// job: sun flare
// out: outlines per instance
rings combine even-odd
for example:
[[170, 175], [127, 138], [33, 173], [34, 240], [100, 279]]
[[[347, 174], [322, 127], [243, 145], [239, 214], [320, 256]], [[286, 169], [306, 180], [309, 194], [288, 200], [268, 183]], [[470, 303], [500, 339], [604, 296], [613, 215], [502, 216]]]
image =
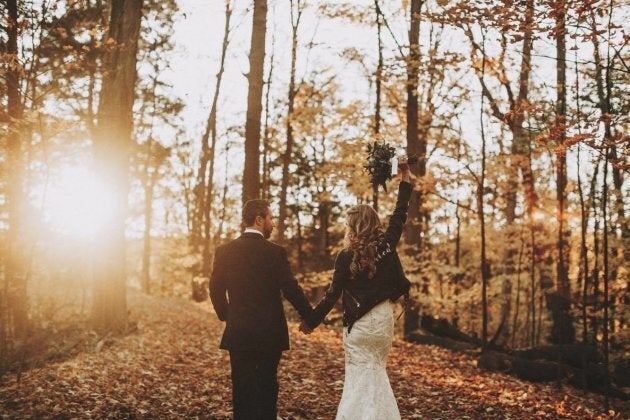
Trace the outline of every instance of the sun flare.
[[106, 184], [97, 181], [92, 171], [85, 166], [77, 165], [63, 167], [52, 176], [45, 195], [44, 214], [44, 220], [52, 229], [62, 233], [80, 237], [91, 237], [108, 223], [109, 215], [111, 211], [111, 201], [107, 198], [112, 194]]

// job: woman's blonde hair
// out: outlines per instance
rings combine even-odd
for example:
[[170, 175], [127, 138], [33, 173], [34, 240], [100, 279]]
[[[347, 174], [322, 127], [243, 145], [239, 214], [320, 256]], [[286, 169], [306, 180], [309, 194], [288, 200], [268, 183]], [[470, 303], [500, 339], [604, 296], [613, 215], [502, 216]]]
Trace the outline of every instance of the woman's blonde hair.
[[352, 261], [350, 265], [350, 269], [353, 276], [366, 271], [368, 278], [372, 278], [376, 272], [375, 260], [377, 244], [383, 235], [384, 231], [377, 213], [370, 205], [360, 204], [349, 209], [347, 213], [347, 226], [344, 243], [344, 248], [352, 253]]

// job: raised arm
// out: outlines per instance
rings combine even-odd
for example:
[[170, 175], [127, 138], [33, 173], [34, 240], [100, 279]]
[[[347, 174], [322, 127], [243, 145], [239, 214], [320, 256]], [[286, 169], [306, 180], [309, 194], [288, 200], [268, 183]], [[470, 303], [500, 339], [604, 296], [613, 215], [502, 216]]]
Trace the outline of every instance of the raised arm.
[[401, 170], [401, 181], [399, 186], [397, 202], [394, 212], [390, 217], [389, 223], [385, 235], [385, 239], [392, 247], [396, 247], [400, 239], [405, 222], [406, 222], [410, 196], [411, 196], [412, 188], [408, 164], [403, 160], [399, 160], [399, 167]]

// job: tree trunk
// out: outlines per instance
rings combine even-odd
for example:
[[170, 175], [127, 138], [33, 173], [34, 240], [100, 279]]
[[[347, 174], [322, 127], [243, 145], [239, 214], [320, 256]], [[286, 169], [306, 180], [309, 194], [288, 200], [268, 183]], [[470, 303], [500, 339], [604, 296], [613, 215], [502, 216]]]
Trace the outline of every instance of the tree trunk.
[[144, 208], [144, 214], [145, 226], [143, 238], [142, 282], [142, 286], [145, 293], [151, 293], [150, 261], [151, 257], [151, 234], [153, 211], [153, 202], [155, 186], [157, 179], [159, 167], [157, 166], [150, 171], [152, 165], [151, 160], [152, 155], [151, 150], [153, 140], [149, 137], [148, 144], [148, 148], [147, 159], [145, 163], [145, 178], [144, 193], [145, 197]]
[[284, 241], [285, 237], [287, 210], [287, 190], [289, 182], [289, 166], [292, 160], [292, 154], [294, 142], [293, 129], [293, 120], [294, 104], [296, 92], [295, 85], [296, 62], [297, 56], [298, 32], [300, 20], [302, 12], [302, 5], [300, 0], [297, 0], [297, 16], [294, 18], [294, 9], [293, 0], [291, 0], [291, 20], [292, 32], [291, 63], [288, 96], [288, 107], [286, 127], [286, 147], [285, 152], [282, 157], [282, 174], [280, 196], [278, 226], [277, 235], [280, 242]]
[[[413, 173], [421, 177], [425, 174], [426, 163], [424, 159], [427, 145], [421, 146], [419, 138], [418, 103], [418, 91], [420, 55], [420, 47], [419, 43], [421, 10], [424, 0], [411, 0], [410, 7], [409, 52], [407, 59], [407, 85], [406, 130], [407, 154], [418, 156], [419, 160], [417, 165], [409, 167]], [[421, 200], [419, 191], [412, 191], [409, 204], [407, 223], [404, 230], [405, 243], [415, 246], [419, 249], [421, 245], [421, 235], [422, 223], [420, 209]], [[405, 309], [405, 325], [413, 325], [418, 315], [418, 308], [412, 305]], [[428, 292], [428, 288], [422, 290]], [[421, 253], [420, 257], [425, 258]]]
[[[609, 367], [609, 283], [611, 279], [611, 274], [609, 270], [608, 211], [607, 207], [608, 203], [608, 168], [610, 157], [615, 154], [615, 148], [613, 145], [610, 118], [604, 118], [605, 122], [604, 149], [604, 158], [602, 200], [603, 236], [603, 282], [604, 287], [603, 318], [603, 344], [605, 375], [605, 385], [606, 389], [605, 400], [605, 409], [609, 411], [610, 378]], [[603, 109], [601, 113], [607, 117], [612, 113], [611, 100], [611, 94], [612, 84], [610, 76], [610, 46], [608, 46], [607, 53], [605, 79], [605, 83], [606, 93], [604, 98], [600, 97]], [[611, 30], [611, 25], [613, 2], [610, 0], [608, 31], [608, 41], [610, 44]], [[623, 224], [623, 213], [620, 213], [620, 220]], [[613, 181], [616, 175], [613, 171]], [[622, 230], [626, 227], [621, 225]]]
[[229, 166], [229, 142], [225, 148], [225, 165], [226, 169], [225, 174], [224, 183], [221, 201], [222, 205], [221, 206], [222, 210], [218, 228], [214, 238], [214, 243], [217, 247], [222, 236], [227, 217], [227, 204], [228, 180], [229, 172], [227, 169]]
[[[529, 134], [525, 132], [523, 125], [524, 121], [524, 109], [528, 103], [529, 83], [529, 78], [531, 71], [531, 53], [533, 46], [534, 0], [527, 0], [523, 33], [523, 46], [522, 59], [519, 77], [519, 90], [518, 97], [513, 110], [514, 114], [510, 127], [513, 135], [511, 165], [514, 175], [513, 179], [515, 183], [518, 178], [516, 174], [520, 171], [525, 192], [525, 202], [530, 211], [536, 206], [537, 197], [533, 187], [533, 175], [529, 164], [528, 153], [530, 146]], [[506, 213], [508, 222], [512, 223], [515, 218], [516, 194], [517, 189], [515, 184], [513, 189], [508, 196]]]
[[247, 77], [249, 85], [248, 92], [248, 104], [245, 131], [245, 156], [243, 176], [243, 188], [242, 199], [243, 207], [246, 201], [259, 198], [260, 194], [260, 137], [262, 106], [262, 100], [265, 47], [266, 30], [267, 0], [254, 0], [253, 24], [252, 29], [249, 58], [250, 68]]
[[516, 348], [516, 333], [518, 330], [518, 321], [520, 306], [521, 285], [521, 281], [522, 261], [525, 243], [523, 235], [524, 231], [524, 227], [522, 227], [520, 237], [520, 247], [518, 260], [516, 272], [517, 272], [516, 300], [515, 303], [515, 312], [512, 327], [512, 348]]
[[[617, 211], [617, 220], [618, 230], [615, 226], [612, 231], [619, 231], [621, 235], [621, 243], [624, 249], [622, 252], [623, 261], [627, 261], [630, 255], [628, 244], [630, 240], [630, 228], [625, 218], [624, 204], [623, 179], [623, 173], [620, 165], [614, 165], [618, 158], [616, 143], [614, 140], [612, 130], [612, 115], [614, 112], [610, 103], [612, 84], [610, 76], [610, 46], [607, 47], [607, 63], [605, 67], [602, 62], [599, 39], [601, 33], [597, 26], [595, 12], [592, 7], [590, 11], [591, 21], [591, 28], [592, 34], [591, 39], [594, 49], [593, 53], [596, 73], [595, 78], [598, 103], [604, 125], [604, 135], [605, 143], [609, 145], [610, 151], [609, 159], [613, 160], [612, 172], [615, 200], [615, 207]], [[617, 271], [614, 267], [611, 273], [611, 279], [615, 280]], [[617, 255], [617, 250], [613, 249], [612, 255]], [[611, 24], [609, 20], [608, 27], [609, 32]], [[609, 12], [612, 16], [612, 5]], [[610, 39], [610, 32], [607, 37]]]
[[297, 253], [298, 265], [300, 272], [304, 272], [305, 261], [304, 248], [303, 226], [300, 217], [300, 210], [298, 206], [294, 206], [295, 211], [297, 226]]
[[482, 281], [482, 294], [481, 298], [482, 310], [482, 341], [484, 348], [487, 344], [488, 334], [488, 309], [487, 301], [488, 271], [488, 267], [486, 255], [485, 214], [484, 216], [483, 208], [484, 202], [483, 197], [485, 173], [485, 137], [482, 133], [482, 160], [481, 177], [477, 193], [478, 207], [477, 211], [480, 224], [481, 247], [480, 270]]
[[[484, 96], [481, 94], [480, 121], [480, 125], [482, 145], [481, 156], [481, 172], [477, 189], [477, 211], [480, 224], [481, 248], [481, 252], [480, 270], [482, 281], [482, 294], [481, 298], [482, 308], [482, 343], [484, 352], [488, 344], [488, 316], [487, 293], [488, 279], [489, 275], [486, 254], [486, 240], [485, 223], [484, 204], [486, 157], [486, 143], [484, 121]], [[482, 62], [482, 79], [485, 74], [485, 35], [482, 35], [483, 39], [482, 50], [483, 55]]]
[[[209, 278], [211, 270], [211, 259], [210, 255], [211, 237], [211, 213], [214, 197], [214, 179], [215, 155], [217, 135], [216, 131], [217, 117], [217, 107], [221, 84], [225, 66], [225, 62], [229, 41], [231, 10], [230, 5], [230, 1], [226, 1], [225, 26], [219, 72], [217, 74], [216, 82], [211, 109], [207, 123], [206, 130], [202, 139], [202, 148], [206, 148], [203, 152], [200, 167], [200, 174], [198, 178], [203, 194], [200, 204], [202, 210], [203, 240], [202, 263], [202, 276]], [[205, 168], [209, 161], [210, 165], [206, 185]], [[211, 133], [211, 143], [208, 147], [208, 139]]]
[[265, 84], [266, 85], [265, 98], [265, 113], [263, 145], [262, 168], [262, 186], [261, 197], [266, 200], [270, 200], [270, 167], [269, 162], [271, 147], [270, 149], [271, 138], [270, 121], [271, 113], [270, 108], [271, 86], [274, 67], [275, 49], [275, 34], [272, 39], [272, 51], [270, 57], [270, 61], [269, 70]]
[[[593, 287], [593, 293], [592, 298], [594, 313], [592, 316], [592, 335], [594, 344], [598, 342], [599, 326], [597, 312], [599, 301], [600, 279], [600, 232], [599, 234], [600, 226], [600, 216], [596, 209], [597, 203], [594, 195], [592, 205], [594, 218], [593, 231], [593, 253], [594, 257], [593, 271], [591, 276]], [[604, 198], [600, 198], [601, 201]]]
[[[425, 173], [426, 163], [424, 160], [423, 148], [419, 141], [418, 114], [418, 80], [420, 53], [419, 37], [420, 29], [420, 16], [423, 0], [411, 0], [410, 5], [410, 16], [411, 20], [409, 34], [409, 53], [407, 59], [407, 107], [406, 112], [407, 116], [406, 127], [407, 139], [407, 155], [417, 155], [419, 159], [418, 164], [411, 167], [412, 172], [416, 175], [423, 177]], [[413, 191], [410, 200], [407, 224], [405, 228], [405, 243], [419, 246], [421, 239], [420, 233], [422, 224], [420, 210], [420, 195], [418, 191]]]
[[566, 148], [565, 144], [566, 134], [566, 79], [565, 0], [556, 0], [554, 7], [554, 13], [556, 17], [556, 25], [555, 29], [557, 58], [556, 62], [557, 70], [557, 79], [556, 88], [557, 92], [556, 111], [556, 118], [554, 130], [554, 136], [557, 144], [556, 163], [556, 188], [558, 232], [557, 243], [558, 258], [556, 263], [555, 296], [549, 299], [553, 322], [550, 341], [555, 344], [569, 344], [575, 342], [575, 332], [570, 314], [571, 294], [568, 274], [569, 252], [569, 234], [566, 224], [567, 203], [566, 198], [567, 173], [566, 168]]
[[589, 281], [589, 270], [588, 249], [586, 243], [588, 215], [587, 214], [588, 210], [585, 205], [581, 176], [580, 175], [580, 153], [578, 147], [577, 164], [577, 174], [578, 172], [577, 184], [579, 196], [581, 221], [580, 228], [580, 262], [579, 277], [582, 282], [581, 300], [582, 310], [582, 340], [583, 344], [588, 344], [587, 302]]
[[113, 41], [112, 49], [108, 51], [104, 59], [105, 74], [103, 79], [98, 112], [98, 124], [94, 141], [94, 154], [97, 178], [108, 192], [103, 199], [108, 205], [109, 214], [104, 217], [97, 235], [98, 241], [98, 248], [95, 254], [93, 320], [97, 329], [104, 332], [121, 333], [125, 330], [127, 321], [126, 288], [126, 277], [125, 222], [127, 211], [127, 202], [129, 167], [129, 158], [133, 125], [133, 106], [135, 94], [137, 51], [140, 26], [142, 15], [142, 0], [113, 0], [112, 4], [108, 38]]
[[508, 344], [512, 331], [510, 327], [510, 316], [512, 303], [511, 299], [512, 291], [512, 282], [508, 277], [503, 280], [501, 296], [502, 297], [500, 322], [494, 335], [490, 342], [490, 346], [500, 346], [502, 347]]
[[535, 346], [536, 328], [536, 275], [535, 271], [536, 269], [537, 249], [535, 237], [534, 221], [532, 215], [529, 215], [530, 243], [530, 294], [529, 311], [531, 314], [531, 319], [530, 330], [528, 331], [529, 339], [529, 346]]
[[[458, 267], [460, 266], [461, 251], [461, 228], [460, 203], [460, 198], [458, 193], [455, 205], [456, 231], [455, 242], [455, 266]], [[460, 163], [462, 154], [461, 149], [461, 137], [458, 136], [457, 155], [457, 160], [458, 164]], [[460, 185], [460, 180], [458, 176], [456, 186], [459, 191]]]
[[[580, 208], [580, 263], [578, 277], [578, 282], [582, 288], [581, 292], [582, 338], [582, 343], [586, 345], [589, 342], [588, 335], [587, 298], [588, 298], [589, 278], [589, 264], [587, 242], [587, 234], [589, 214], [589, 210], [585, 202], [581, 176], [580, 149], [578, 146], [577, 153], [577, 185]], [[577, 50], [575, 56], [575, 94], [578, 134], [582, 134], [581, 127], [580, 86], [579, 81], [580, 77], [577, 59]]]
[[[603, 178], [602, 199], [603, 236], [603, 279], [604, 287], [603, 318], [603, 342], [604, 364], [606, 372], [606, 387], [608, 392], [610, 385], [608, 364], [609, 366], [609, 277], [609, 268], [608, 253], [609, 249], [608, 238], [608, 232], [607, 207], [608, 199], [607, 195], [608, 191], [608, 184], [607, 175], [608, 177], [609, 148], [605, 146], [605, 154]], [[608, 407], [608, 395], [606, 395], [606, 404]]]
[[6, 203], [8, 215], [7, 250], [7, 256], [5, 270], [8, 305], [8, 316], [13, 322], [13, 330], [16, 336], [21, 336], [28, 332], [28, 307], [25, 252], [26, 246], [25, 241], [23, 213], [26, 197], [24, 186], [25, 165], [23, 159], [23, 140], [20, 133], [23, 114], [23, 108], [20, 87], [20, 64], [18, 58], [19, 17], [17, 0], [9, 0], [6, 4], [7, 15], [4, 23], [7, 35], [6, 52], [6, 59], [9, 64], [6, 74], [7, 112], [9, 119], [7, 141], [7, 178]]
[[[375, 10], [377, 30], [377, 39], [378, 61], [375, 77], [375, 97], [374, 131], [375, 139], [380, 141], [381, 110], [381, 98], [382, 74], [384, 62], [382, 40], [382, 24], [378, 0], [375, 0]], [[378, 186], [373, 186], [373, 201], [372, 206], [378, 213], [378, 205], [379, 199]]]

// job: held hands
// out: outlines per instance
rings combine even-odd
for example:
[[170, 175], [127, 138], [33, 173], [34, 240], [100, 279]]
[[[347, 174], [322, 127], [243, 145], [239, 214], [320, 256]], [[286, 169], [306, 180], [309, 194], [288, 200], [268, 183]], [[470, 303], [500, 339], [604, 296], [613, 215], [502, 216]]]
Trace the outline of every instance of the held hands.
[[313, 329], [307, 325], [304, 321], [302, 321], [299, 326], [299, 331], [307, 335], [312, 333], [313, 331]]

